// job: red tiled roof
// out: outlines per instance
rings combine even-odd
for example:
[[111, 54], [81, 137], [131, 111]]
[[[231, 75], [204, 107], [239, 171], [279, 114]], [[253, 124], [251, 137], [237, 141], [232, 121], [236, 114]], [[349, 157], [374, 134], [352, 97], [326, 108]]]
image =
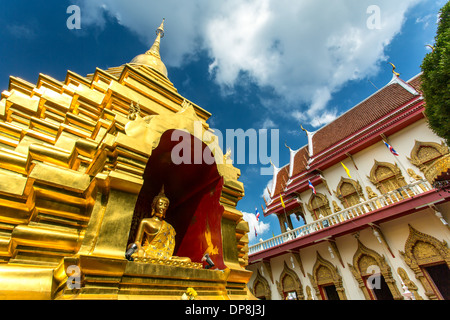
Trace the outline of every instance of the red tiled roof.
[[297, 152], [294, 157], [293, 166], [292, 177], [293, 177], [302, 172], [306, 169], [307, 161], [305, 158], [308, 159], [308, 146], [306, 146], [297, 151]]
[[315, 133], [312, 140], [313, 144], [313, 150], [315, 155], [321, 152], [353, 134], [381, 118], [390, 112], [411, 100], [414, 96], [399, 84], [393, 83], [379, 91], [344, 114]]
[[276, 178], [276, 184], [274, 192], [272, 196], [272, 198], [274, 198], [280, 194], [283, 190], [286, 185], [286, 184], [289, 179], [289, 165], [287, 165], [279, 170], [279, 171]]
[[418, 75], [408, 81], [408, 84], [412, 86], [415, 90], [421, 93], [422, 93], [421, 86], [422, 81], [421, 74]]
[[[316, 132], [312, 138], [314, 155], [319, 153], [354, 134], [385, 116], [411, 100], [416, 96], [398, 84], [394, 82], [380, 90], [342, 115], [338, 118]], [[292, 174], [292, 178], [306, 170], [307, 160], [309, 158], [308, 145], [298, 150], [294, 157], [294, 161], [279, 171], [275, 180], [276, 185], [272, 199], [275, 199], [283, 190], [289, 178], [289, 171], [290, 165], [293, 165]], [[420, 92], [421, 79], [419, 74], [407, 82], [416, 90]]]

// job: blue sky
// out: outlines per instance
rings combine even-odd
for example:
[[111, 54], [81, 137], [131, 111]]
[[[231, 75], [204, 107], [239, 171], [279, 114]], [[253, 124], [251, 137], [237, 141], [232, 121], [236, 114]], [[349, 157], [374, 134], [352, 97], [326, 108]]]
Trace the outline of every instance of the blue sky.
[[[387, 62], [394, 62], [403, 79], [407, 80], [419, 73], [423, 57], [429, 50], [425, 45], [434, 43], [438, 11], [447, 1], [426, 0], [380, 1], [342, 0], [338, 1], [320, 0], [234, 0], [220, 1], [194, 0], [190, 1], [170, 0], [153, 3], [143, 0], [120, 1], [116, 0], [90, 1], [85, 0], [57, 1], [35, 1], [17, 0], [5, 2], [0, 14], [0, 89], [7, 90], [10, 74], [36, 84], [40, 72], [63, 81], [68, 70], [84, 75], [94, 72], [96, 67], [103, 69], [128, 63], [135, 56], [148, 50], [155, 37], [155, 30], [165, 17], [165, 36], [161, 44], [161, 56], [168, 69], [169, 77], [180, 94], [214, 114], [208, 123], [225, 134], [227, 129], [268, 129], [270, 138], [274, 130], [278, 130], [279, 138], [278, 158], [273, 158], [277, 165], [282, 166], [289, 162], [289, 151], [284, 147], [285, 141], [294, 150], [306, 145], [306, 137], [299, 127], [300, 123], [308, 130], [315, 131], [384, 86], [392, 77], [391, 69]], [[253, 229], [255, 206], [261, 213], [262, 195], [272, 177], [261, 173], [260, 168], [268, 166], [260, 161], [256, 164], [235, 164], [241, 171], [246, 194], [236, 207], [243, 212], [251, 225], [250, 241], [255, 242]], [[275, 217], [265, 217], [257, 226], [259, 238], [266, 239], [281, 232]], [[78, 5], [81, 10], [81, 29], [69, 30], [65, 24], [70, 15], [66, 11], [69, 5]], [[379, 11], [368, 10], [374, 4]]]

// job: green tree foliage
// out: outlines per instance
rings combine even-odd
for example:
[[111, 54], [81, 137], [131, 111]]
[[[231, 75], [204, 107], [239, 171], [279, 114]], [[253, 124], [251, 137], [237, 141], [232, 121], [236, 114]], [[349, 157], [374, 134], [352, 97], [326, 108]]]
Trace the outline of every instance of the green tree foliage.
[[450, 0], [441, 8], [439, 21], [433, 50], [425, 56], [421, 66], [423, 73], [421, 86], [426, 104], [425, 113], [429, 121], [429, 126], [436, 134], [445, 139], [448, 146], [450, 141], [450, 48]]

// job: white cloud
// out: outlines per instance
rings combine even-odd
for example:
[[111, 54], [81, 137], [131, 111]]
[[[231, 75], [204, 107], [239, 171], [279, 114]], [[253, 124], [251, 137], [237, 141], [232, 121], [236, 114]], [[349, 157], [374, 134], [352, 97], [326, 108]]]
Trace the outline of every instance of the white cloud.
[[[261, 217], [262, 219], [262, 212], [260, 212], [260, 217], [259, 221], [256, 221], [256, 214], [252, 213], [242, 212], [243, 214], [243, 219], [248, 222], [249, 226], [249, 241], [250, 243], [260, 239], [270, 228], [270, 224], [262, 222]], [[257, 233], [257, 237], [255, 240], [255, 228]]]
[[311, 120], [310, 125], [314, 127], [315, 128], [321, 127], [331, 122], [337, 118], [338, 117], [337, 112], [337, 110], [333, 110], [329, 111], [326, 111], [320, 115], [314, 116]]
[[308, 118], [307, 114], [298, 110], [295, 110], [290, 113], [290, 116], [296, 120], [297, 122], [301, 124], [305, 122]]
[[267, 129], [276, 128], [276, 124], [270, 119], [266, 119], [263, 123], [262, 125], [262, 129]]
[[220, 85], [229, 93], [240, 82], [242, 73], [261, 87], [269, 86], [280, 98], [272, 112], [283, 113], [304, 120], [314, 121], [326, 111], [324, 122], [333, 117], [333, 111], [327, 110], [331, 96], [350, 80], [362, 79], [377, 74], [379, 62], [386, 60], [384, 49], [401, 30], [407, 10], [422, 0], [405, 0], [401, 1], [377, 0], [376, 4], [380, 9], [380, 29], [369, 29], [366, 21], [371, 18], [366, 9], [373, 4], [374, 0], [306, 0], [300, 1], [278, 0], [237, 0], [217, 1], [197, 0], [185, 1], [169, 0], [158, 2], [151, 2], [144, 0], [104, 0], [96, 2], [80, 0], [84, 23], [100, 26], [104, 25], [102, 10], [119, 19], [120, 23], [139, 35], [149, 47], [155, 38], [154, 31], [162, 19], [166, 18], [166, 37], [162, 46], [164, 63], [177, 67], [195, 57], [199, 50], [206, 50], [212, 61], [209, 67], [213, 80]]
[[263, 197], [267, 200], [265, 201], [269, 201], [270, 197], [268, 190], [271, 190], [272, 189], [273, 179], [271, 179], [267, 184], [262, 193], [262, 197]]

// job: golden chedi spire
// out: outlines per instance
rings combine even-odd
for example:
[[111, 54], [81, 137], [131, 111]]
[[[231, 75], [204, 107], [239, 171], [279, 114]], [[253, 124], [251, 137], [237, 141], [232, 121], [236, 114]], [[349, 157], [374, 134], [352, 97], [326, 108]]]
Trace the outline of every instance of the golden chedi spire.
[[167, 69], [161, 59], [160, 52], [160, 42], [164, 35], [164, 18], [160, 26], [156, 31], [156, 38], [152, 46], [145, 54], [141, 54], [135, 57], [129, 64], [145, 65], [159, 72], [167, 78], [168, 74]]

